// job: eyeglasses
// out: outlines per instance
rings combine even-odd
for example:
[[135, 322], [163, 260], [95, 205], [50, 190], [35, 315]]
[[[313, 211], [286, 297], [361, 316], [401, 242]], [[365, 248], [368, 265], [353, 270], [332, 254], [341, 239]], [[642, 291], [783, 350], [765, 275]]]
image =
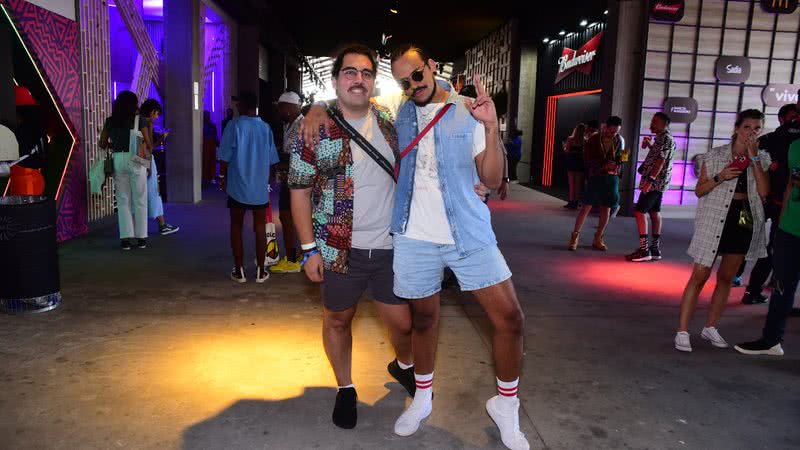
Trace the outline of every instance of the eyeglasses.
[[363, 80], [367, 81], [371, 81], [375, 78], [375, 73], [369, 69], [363, 69], [359, 71], [358, 69], [352, 67], [348, 67], [341, 70], [340, 72], [344, 77], [347, 81], [352, 81], [358, 78], [358, 74], [360, 73]]
[[[424, 73], [425, 65], [412, 72], [409, 78], [416, 82], [421, 82], [424, 77]], [[407, 77], [403, 79], [397, 81], [399, 85], [403, 91], [410, 90], [411, 84]]]

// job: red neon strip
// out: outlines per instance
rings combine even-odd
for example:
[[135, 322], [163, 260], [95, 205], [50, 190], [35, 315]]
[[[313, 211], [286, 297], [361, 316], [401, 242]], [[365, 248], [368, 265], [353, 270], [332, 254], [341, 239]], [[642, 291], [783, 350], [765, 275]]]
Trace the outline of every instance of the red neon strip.
[[555, 141], [555, 132], [556, 118], [558, 99], [570, 97], [601, 93], [602, 89], [592, 90], [549, 96], [547, 100], [546, 115], [545, 145], [544, 152], [542, 178], [542, 185], [548, 187], [552, 185], [553, 171], [553, 165]]

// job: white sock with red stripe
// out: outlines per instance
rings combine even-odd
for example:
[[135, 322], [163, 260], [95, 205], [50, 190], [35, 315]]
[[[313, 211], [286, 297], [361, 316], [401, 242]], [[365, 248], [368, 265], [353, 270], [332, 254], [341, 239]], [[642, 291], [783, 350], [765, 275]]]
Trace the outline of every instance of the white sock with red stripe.
[[426, 400], [431, 401], [432, 395], [433, 373], [422, 375], [415, 373], [416, 391], [414, 398], [416, 402], [417, 397], [422, 397], [419, 399], [423, 400], [428, 399]]
[[506, 382], [501, 380], [497, 377], [497, 389], [499, 396], [503, 399], [513, 399], [517, 397], [518, 392], [519, 378], [512, 381]]
[[422, 375], [415, 373], [416, 390], [414, 398], [409, 406], [398, 419], [395, 424], [395, 433], [400, 436], [409, 436], [415, 433], [419, 428], [422, 421], [432, 413], [432, 395], [433, 373]]

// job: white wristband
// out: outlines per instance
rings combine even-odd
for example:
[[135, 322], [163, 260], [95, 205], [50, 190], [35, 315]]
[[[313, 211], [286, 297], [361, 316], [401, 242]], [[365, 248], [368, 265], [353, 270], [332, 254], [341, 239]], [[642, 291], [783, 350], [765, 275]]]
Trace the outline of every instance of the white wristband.
[[305, 244], [301, 244], [301, 249], [304, 251], [310, 250], [317, 247], [316, 242], [311, 242], [313, 243]]

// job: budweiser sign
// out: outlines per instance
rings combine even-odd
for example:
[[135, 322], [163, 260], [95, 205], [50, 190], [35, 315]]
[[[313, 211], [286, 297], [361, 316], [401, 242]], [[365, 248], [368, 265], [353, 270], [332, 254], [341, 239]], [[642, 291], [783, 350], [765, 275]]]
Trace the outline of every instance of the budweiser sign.
[[577, 50], [564, 47], [562, 51], [562, 55], [558, 60], [558, 70], [555, 81], [556, 84], [576, 71], [586, 74], [590, 74], [592, 70], [602, 36], [603, 32], [600, 32]]
[[659, 21], [674, 22], [678, 22], [684, 17], [685, 1], [681, 0], [655, 0], [651, 2], [651, 14], [652, 18]]

